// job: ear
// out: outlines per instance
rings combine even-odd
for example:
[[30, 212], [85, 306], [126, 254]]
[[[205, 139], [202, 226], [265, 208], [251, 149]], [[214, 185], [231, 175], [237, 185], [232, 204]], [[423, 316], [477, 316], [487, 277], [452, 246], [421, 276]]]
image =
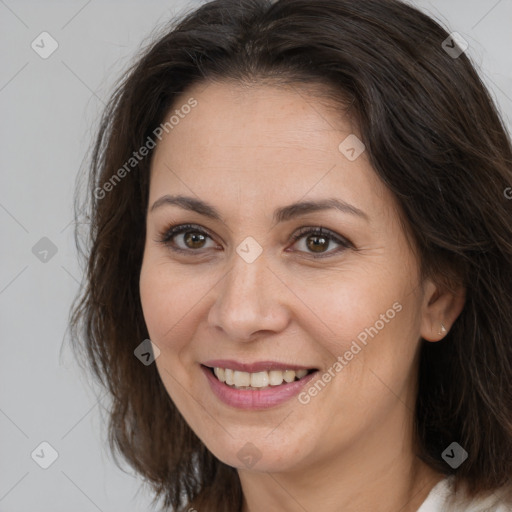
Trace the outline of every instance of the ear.
[[422, 338], [431, 342], [436, 342], [442, 340], [446, 335], [461, 312], [464, 306], [466, 297], [466, 289], [461, 286], [451, 290], [446, 288], [442, 288], [431, 280], [427, 279], [424, 285], [424, 298], [422, 308], [421, 333]]

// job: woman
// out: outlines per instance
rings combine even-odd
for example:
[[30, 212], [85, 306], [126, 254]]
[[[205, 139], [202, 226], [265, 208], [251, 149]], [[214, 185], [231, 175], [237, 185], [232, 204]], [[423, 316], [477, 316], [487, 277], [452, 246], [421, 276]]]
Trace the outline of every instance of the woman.
[[511, 510], [512, 504], [512, 315], [512, 204], [506, 193], [512, 183], [511, 142], [492, 100], [465, 54], [462, 42], [417, 10], [396, 0], [213, 0], [184, 17], [146, 51], [122, 81], [105, 112], [93, 155], [90, 177], [90, 239], [86, 286], [74, 309], [72, 321], [77, 345], [82, 340], [91, 369], [111, 392], [110, 443], [139, 472], [172, 510], [251, 512], [278, 510], [366, 511]]

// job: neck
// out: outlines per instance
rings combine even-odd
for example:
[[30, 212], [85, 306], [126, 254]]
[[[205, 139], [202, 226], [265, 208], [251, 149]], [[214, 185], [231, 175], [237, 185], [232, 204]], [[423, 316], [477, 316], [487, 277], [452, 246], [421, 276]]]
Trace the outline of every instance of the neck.
[[371, 479], [361, 476], [357, 479], [357, 473], [343, 477], [326, 474], [323, 479], [313, 475], [309, 479], [306, 474], [299, 480], [284, 474], [264, 474], [250, 480], [241, 478], [244, 497], [242, 512], [265, 512], [269, 510], [279, 510], [283, 512], [319, 510], [323, 512], [358, 512], [362, 510], [371, 510], [375, 512], [416, 512], [436, 484], [445, 477], [418, 461], [416, 465], [411, 466], [409, 470], [401, 470], [397, 467], [390, 467], [388, 471], [380, 474], [372, 473]]
[[364, 510], [376, 512], [416, 512], [433, 488], [445, 476], [434, 471], [415, 456], [412, 447], [412, 428], [400, 428], [400, 422], [394, 422], [393, 429], [376, 429], [354, 442], [347, 448], [326, 450], [306, 458], [300, 468], [296, 468], [292, 471], [266, 472], [256, 472], [239, 469], [239, 475], [244, 497], [242, 512], [266, 512], [270, 510], [289, 512], [300, 510], [321, 510], [325, 512], [354, 512]]

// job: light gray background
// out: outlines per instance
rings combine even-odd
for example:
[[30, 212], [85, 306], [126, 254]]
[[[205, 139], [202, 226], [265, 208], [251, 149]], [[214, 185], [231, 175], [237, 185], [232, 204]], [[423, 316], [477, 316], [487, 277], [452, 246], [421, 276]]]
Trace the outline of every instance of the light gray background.
[[[100, 406], [107, 399], [97, 401], [66, 346], [60, 354], [66, 331], [69, 307], [82, 278], [73, 243], [73, 194], [76, 176], [95, 134], [100, 112], [110, 93], [112, 84], [155, 28], [177, 13], [191, 9], [204, 2], [194, 1], [48, 1], [0, 0], [0, 29], [2, 64], [0, 72], [1, 139], [0, 218], [2, 261], [0, 268], [0, 305], [1, 339], [0, 386], [0, 512], [90, 512], [149, 511], [149, 494], [139, 488], [140, 480], [129, 468], [125, 474], [115, 466], [106, 446]], [[469, 53], [492, 92], [510, 129], [512, 114], [512, 0], [423, 0], [410, 2], [434, 16], [452, 31], [457, 31], [470, 43]], [[40, 468], [30, 456], [43, 440], [50, 443], [60, 456], [46, 471]], [[60, 46], [48, 59], [42, 59], [31, 47], [32, 41], [43, 31], [48, 31]], [[45, 263], [35, 257], [31, 248], [43, 237], [47, 237], [57, 246], [57, 253]]]

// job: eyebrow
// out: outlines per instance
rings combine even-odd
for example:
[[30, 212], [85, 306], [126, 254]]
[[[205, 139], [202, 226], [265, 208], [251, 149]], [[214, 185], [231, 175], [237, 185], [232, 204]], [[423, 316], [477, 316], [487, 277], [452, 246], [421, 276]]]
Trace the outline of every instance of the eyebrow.
[[[277, 208], [274, 212], [273, 216], [274, 222], [279, 223], [287, 221], [299, 216], [314, 212], [334, 209], [344, 213], [360, 217], [369, 222], [369, 216], [358, 208], [337, 198], [330, 198], [316, 201], [305, 201], [293, 203], [284, 207]], [[180, 195], [165, 195], [154, 202], [149, 211], [153, 211], [166, 205], [174, 205], [218, 221], [225, 223], [217, 209], [213, 206], [199, 199]]]

